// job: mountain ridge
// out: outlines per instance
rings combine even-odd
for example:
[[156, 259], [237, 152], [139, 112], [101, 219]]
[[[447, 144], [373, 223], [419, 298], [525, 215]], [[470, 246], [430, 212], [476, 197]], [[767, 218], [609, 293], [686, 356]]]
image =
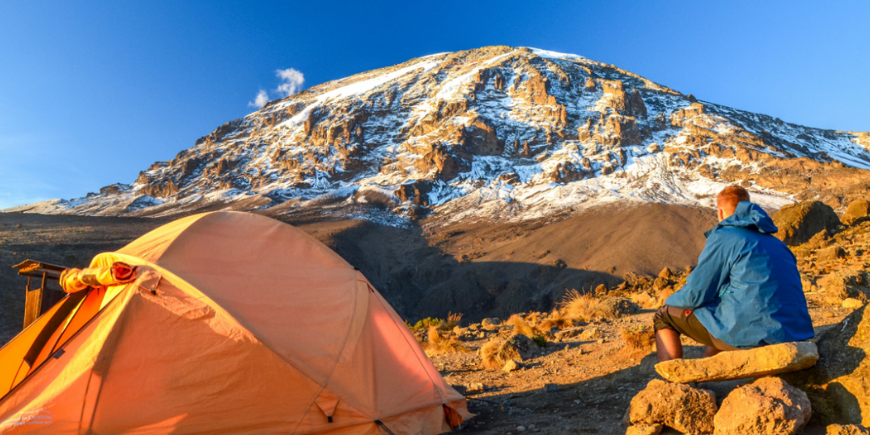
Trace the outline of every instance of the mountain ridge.
[[772, 210], [797, 200], [819, 199], [841, 210], [849, 200], [870, 192], [870, 134], [819, 129], [787, 123], [775, 118], [701, 101], [617, 67], [578, 56], [524, 47], [494, 46], [456, 52], [434, 54], [317, 85], [283, 99], [271, 101], [258, 111], [222, 125], [168, 162], [156, 162], [131, 184], [115, 184], [80, 199], [49, 201], [8, 209], [35, 213], [132, 216], [162, 216], [219, 208], [257, 211], [279, 216], [316, 210], [360, 217], [395, 226], [427, 214], [431, 223], [482, 220], [518, 221], [545, 218], [616, 201], [662, 202], [709, 207], [716, 191], [726, 184], [739, 183], [752, 190], [754, 199]]

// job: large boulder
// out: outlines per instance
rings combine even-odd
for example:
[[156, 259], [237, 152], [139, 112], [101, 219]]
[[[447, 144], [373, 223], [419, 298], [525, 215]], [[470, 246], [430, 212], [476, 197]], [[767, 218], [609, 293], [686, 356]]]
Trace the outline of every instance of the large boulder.
[[854, 225], [870, 219], [870, 201], [864, 199], [860, 199], [850, 203], [841, 220], [844, 225]]
[[866, 306], [849, 315], [840, 324], [832, 325], [818, 334], [818, 343], [820, 358], [816, 365], [810, 369], [782, 376], [788, 382], [806, 392], [811, 400], [814, 412], [821, 422], [827, 424], [854, 424], [870, 426], [870, 316], [866, 316]]
[[824, 230], [832, 234], [840, 223], [839, 218], [831, 207], [819, 201], [813, 202], [801, 202], [785, 206], [773, 216], [773, 220], [779, 230], [776, 236], [790, 246], [795, 246], [807, 242], [815, 235]]
[[682, 384], [676, 384], [656, 379], [648, 383], [646, 388], [637, 394], [632, 400], [626, 416], [627, 423], [634, 425], [664, 425], [675, 429], [685, 434], [709, 434], [713, 432], [713, 419], [717, 410], [715, 394], [709, 390], [695, 388]]
[[809, 420], [812, 412], [810, 402], [805, 393], [787, 384], [779, 378], [766, 377], [732, 391], [724, 400], [714, 419], [715, 435], [791, 435], [799, 433]]
[[811, 342], [790, 342], [746, 350], [740, 350], [720, 353], [712, 357], [697, 359], [676, 359], [656, 364], [655, 369], [663, 377], [671, 382], [682, 383], [716, 381], [751, 378], [755, 378], [805, 369], [814, 365], [819, 358], [817, 346]]

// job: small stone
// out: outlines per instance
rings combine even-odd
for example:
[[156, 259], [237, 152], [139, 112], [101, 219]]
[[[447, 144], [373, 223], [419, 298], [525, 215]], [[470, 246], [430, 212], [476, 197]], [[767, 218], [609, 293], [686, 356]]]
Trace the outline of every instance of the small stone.
[[670, 279], [674, 276], [673, 275], [672, 271], [667, 267], [665, 267], [658, 275], [658, 277], [666, 279]]
[[751, 378], [795, 371], [805, 369], [814, 365], [819, 358], [818, 350], [815, 344], [811, 342], [791, 342], [744, 350], [722, 352], [712, 357], [697, 359], [676, 359], [656, 364], [655, 369], [664, 378], [672, 382], [683, 383], [716, 381]]
[[543, 390], [546, 393], [553, 393], [558, 392], [560, 388], [559, 384], [550, 383], [544, 385]]
[[481, 383], [472, 383], [467, 386], [467, 392], [470, 393], [478, 393], [483, 392], [487, 389], [486, 388], [485, 384]]
[[565, 329], [558, 332], [554, 336], [557, 341], [562, 341], [566, 339], [575, 337], [581, 334], [584, 331], [580, 328], [571, 328], [569, 329]]
[[519, 369], [519, 364], [514, 360], [509, 360], [505, 365], [503, 368], [503, 371], [508, 373]]
[[714, 418], [715, 435], [793, 435], [799, 433], [809, 420], [812, 412], [810, 402], [806, 394], [776, 377], [766, 377], [734, 390], [725, 398], [719, 411]]
[[832, 318], [836, 317], [836, 314], [830, 311], [827, 311], [822, 314], [823, 319], [824, 318]]
[[833, 247], [826, 248], [819, 251], [817, 255], [818, 260], [823, 261], [829, 261], [836, 260], [842, 258], [846, 256], [846, 252], [843, 247], [837, 246], [831, 246]]
[[599, 329], [594, 327], [588, 329], [584, 331], [578, 336], [581, 341], [591, 341], [600, 338], [601, 334]]
[[516, 429], [519, 432], [523, 432], [527, 429], [524, 426], [520, 425], [521, 426], [517, 426]]
[[842, 303], [842, 307], [848, 309], [858, 309], [862, 307], [863, 307], [864, 303], [861, 301], [857, 299], [853, 298], [845, 298]]
[[600, 345], [605, 343], [605, 339], [604, 338], [600, 338], [602, 339], [597, 340], [597, 343]]
[[642, 424], [640, 425], [635, 425], [629, 426], [626, 432], [626, 435], [657, 435], [661, 433], [663, 426], [659, 424]]

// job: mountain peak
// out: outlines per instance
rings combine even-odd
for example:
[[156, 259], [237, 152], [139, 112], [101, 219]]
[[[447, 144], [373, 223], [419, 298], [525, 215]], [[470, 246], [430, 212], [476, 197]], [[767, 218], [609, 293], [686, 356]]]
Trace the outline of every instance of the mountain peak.
[[155, 163], [129, 185], [113, 185], [85, 198], [36, 204], [30, 211], [111, 215], [165, 215], [207, 208], [261, 210], [280, 215], [313, 209], [351, 211], [367, 218], [390, 221], [432, 213], [436, 220], [482, 219], [521, 220], [547, 217], [606, 202], [625, 200], [711, 205], [711, 196], [725, 184], [738, 183], [750, 188], [755, 200], [774, 209], [798, 199], [822, 198], [836, 206], [862, 192], [853, 186], [867, 186], [870, 166], [870, 135], [802, 127], [770, 117], [698, 100], [624, 70], [579, 56], [526, 47], [490, 46], [477, 49], [419, 57], [403, 63], [320, 84], [283, 99], [270, 102], [260, 110], [220, 126], [169, 161]]

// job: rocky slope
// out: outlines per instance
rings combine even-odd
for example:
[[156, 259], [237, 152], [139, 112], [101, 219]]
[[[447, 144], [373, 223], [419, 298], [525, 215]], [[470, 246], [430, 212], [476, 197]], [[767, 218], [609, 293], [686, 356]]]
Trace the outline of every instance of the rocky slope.
[[263, 210], [278, 216], [312, 212], [364, 217], [378, 222], [401, 225], [409, 218], [431, 213], [430, 223], [467, 222], [479, 219], [515, 222], [546, 218], [617, 200], [665, 202], [694, 205], [711, 205], [711, 196], [725, 183], [739, 183], [753, 190], [755, 200], [773, 209], [798, 199], [820, 199], [836, 209], [870, 191], [870, 134], [805, 127], [696, 99], [619, 68], [577, 56], [523, 47], [492, 46], [473, 50], [432, 55], [312, 87], [217, 128], [169, 161], [154, 163], [132, 183], [107, 186], [83, 198], [42, 202], [13, 209], [38, 213], [128, 216], [156, 216], [219, 208]]

